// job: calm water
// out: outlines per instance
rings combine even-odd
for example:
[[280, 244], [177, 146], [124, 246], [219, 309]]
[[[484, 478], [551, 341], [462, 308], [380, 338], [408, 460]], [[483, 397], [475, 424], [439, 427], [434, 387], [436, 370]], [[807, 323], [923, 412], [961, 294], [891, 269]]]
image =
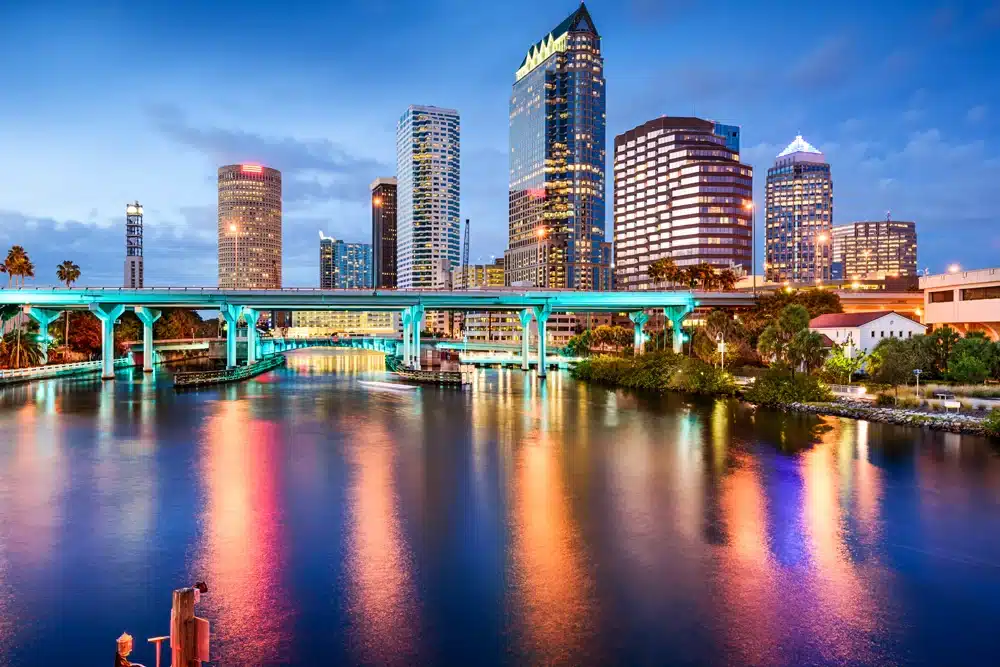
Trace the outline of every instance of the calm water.
[[114, 640], [123, 630], [136, 636], [135, 661], [153, 664], [145, 638], [167, 633], [171, 590], [204, 578], [211, 589], [197, 610], [213, 622], [213, 665], [419, 664], [435, 665], [594, 664], [661, 665], [997, 665], [996, 631], [1000, 617], [1000, 458], [985, 440], [842, 420], [755, 412], [735, 402], [639, 397], [581, 385], [559, 374], [541, 383], [518, 372], [486, 372], [473, 390], [422, 389], [403, 393], [366, 389], [364, 379], [384, 379], [381, 356], [356, 351], [294, 353], [287, 368], [240, 386], [175, 395], [166, 376], [123, 375], [114, 383], [59, 381], [5, 389], [0, 394], [0, 665], [111, 665]]

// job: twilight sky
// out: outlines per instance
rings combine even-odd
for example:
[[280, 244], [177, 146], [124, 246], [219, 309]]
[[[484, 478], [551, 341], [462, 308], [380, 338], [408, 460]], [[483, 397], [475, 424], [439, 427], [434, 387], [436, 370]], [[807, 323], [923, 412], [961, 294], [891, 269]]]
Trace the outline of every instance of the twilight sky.
[[[73, 258], [84, 270], [80, 285], [118, 285], [122, 278], [125, 203], [138, 198], [146, 209], [146, 285], [216, 285], [216, 168], [228, 162], [259, 161], [284, 172], [284, 284], [291, 286], [318, 285], [318, 230], [348, 241], [371, 241], [368, 186], [373, 177], [395, 173], [395, 122], [409, 103], [456, 107], [462, 118], [462, 217], [472, 218], [472, 262], [503, 254], [507, 238], [507, 114], [513, 75], [528, 48], [577, 7], [574, 0], [506, 0], [499, 4], [461, 0], [253, 1], [223, 3], [198, 0], [39, 0], [0, 3], [0, 246], [22, 243], [36, 262], [36, 284], [51, 284], [57, 262]], [[742, 126], [743, 159], [754, 165], [756, 201], [762, 205], [764, 176], [775, 155], [800, 132], [828, 155], [834, 176], [835, 224], [886, 217], [917, 221], [920, 267], [939, 273], [953, 260], [971, 269], [1000, 264], [1000, 0], [899, 0], [819, 2], [644, 0], [591, 0], [587, 5], [603, 38], [608, 95], [609, 168], [614, 136], [658, 115], [696, 115]], [[608, 168], [608, 235], [611, 239], [611, 172]], [[763, 227], [758, 220], [758, 264], [762, 259]]]

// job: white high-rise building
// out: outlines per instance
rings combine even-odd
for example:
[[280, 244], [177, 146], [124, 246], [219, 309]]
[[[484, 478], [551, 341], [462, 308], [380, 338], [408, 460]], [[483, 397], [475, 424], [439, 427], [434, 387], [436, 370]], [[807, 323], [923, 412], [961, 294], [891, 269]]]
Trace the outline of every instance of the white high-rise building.
[[397, 126], [397, 189], [398, 289], [441, 287], [436, 280], [444, 261], [449, 268], [460, 265], [460, 133], [459, 114], [455, 110], [426, 106], [410, 106], [400, 119]]

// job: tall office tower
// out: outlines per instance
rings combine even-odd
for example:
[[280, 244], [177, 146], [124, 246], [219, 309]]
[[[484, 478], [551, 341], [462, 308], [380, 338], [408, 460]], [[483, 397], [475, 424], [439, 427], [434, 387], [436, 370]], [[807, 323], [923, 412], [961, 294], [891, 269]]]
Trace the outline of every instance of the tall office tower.
[[371, 185], [373, 267], [373, 287], [378, 288], [395, 288], [397, 284], [397, 178], [377, 178]]
[[649, 266], [658, 259], [672, 259], [678, 267], [707, 263], [719, 268], [732, 268], [739, 273], [751, 271], [752, 255], [751, 210], [745, 206], [752, 200], [752, 166], [739, 162], [739, 154], [726, 145], [733, 137], [730, 129], [725, 137], [718, 135], [715, 122], [689, 117], [661, 117], [643, 124], [616, 137], [614, 147], [614, 223], [616, 288], [623, 290], [658, 288], [648, 276]]
[[320, 288], [325, 289], [372, 289], [372, 245], [365, 243], [349, 243], [326, 236], [320, 231]]
[[397, 284], [400, 289], [427, 288], [441, 288], [436, 279], [440, 274], [441, 259], [456, 267], [460, 259], [460, 127], [458, 111], [429, 106], [410, 106], [399, 120], [397, 127], [397, 229], [398, 236]]
[[830, 166], [821, 152], [804, 140], [800, 135], [777, 156], [767, 175], [765, 224], [766, 236], [766, 260], [765, 273], [767, 281], [820, 282], [831, 278], [832, 251], [833, 191]]
[[254, 164], [237, 164], [220, 167], [218, 171], [218, 279], [220, 289], [273, 289], [281, 287], [282, 256], [282, 194], [281, 175], [278, 170]]
[[878, 279], [902, 277], [912, 277], [917, 275], [917, 237], [914, 222], [894, 221], [888, 218], [883, 221], [865, 221], [836, 226], [832, 228], [833, 249], [833, 278], [850, 280], [863, 279]]
[[134, 289], [144, 287], [143, 244], [143, 207], [136, 201], [126, 206], [126, 256], [124, 268], [124, 287]]
[[601, 39], [584, 4], [529, 49], [516, 73], [510, 100], [509, 131], [509, 243], [505, 255], [507, 284], [552, 288], [611, 289], [611, 244], [606, 240], [605, 225], [606, 98]]
[[740, 126], [715, 123], [714, 134], [724, 139], [727, 147], [736, 153], [740, 153]]

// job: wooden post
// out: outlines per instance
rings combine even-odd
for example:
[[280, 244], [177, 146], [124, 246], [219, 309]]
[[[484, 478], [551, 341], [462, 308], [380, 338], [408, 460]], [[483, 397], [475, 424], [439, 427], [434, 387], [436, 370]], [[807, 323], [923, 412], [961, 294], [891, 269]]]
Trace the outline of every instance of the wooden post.
[[171, 667], [200, 667], [201, 663], [197, 658], [196, 632], [194, 617], [195, 589], [190, 587], [173, 591], [171, 622]]

